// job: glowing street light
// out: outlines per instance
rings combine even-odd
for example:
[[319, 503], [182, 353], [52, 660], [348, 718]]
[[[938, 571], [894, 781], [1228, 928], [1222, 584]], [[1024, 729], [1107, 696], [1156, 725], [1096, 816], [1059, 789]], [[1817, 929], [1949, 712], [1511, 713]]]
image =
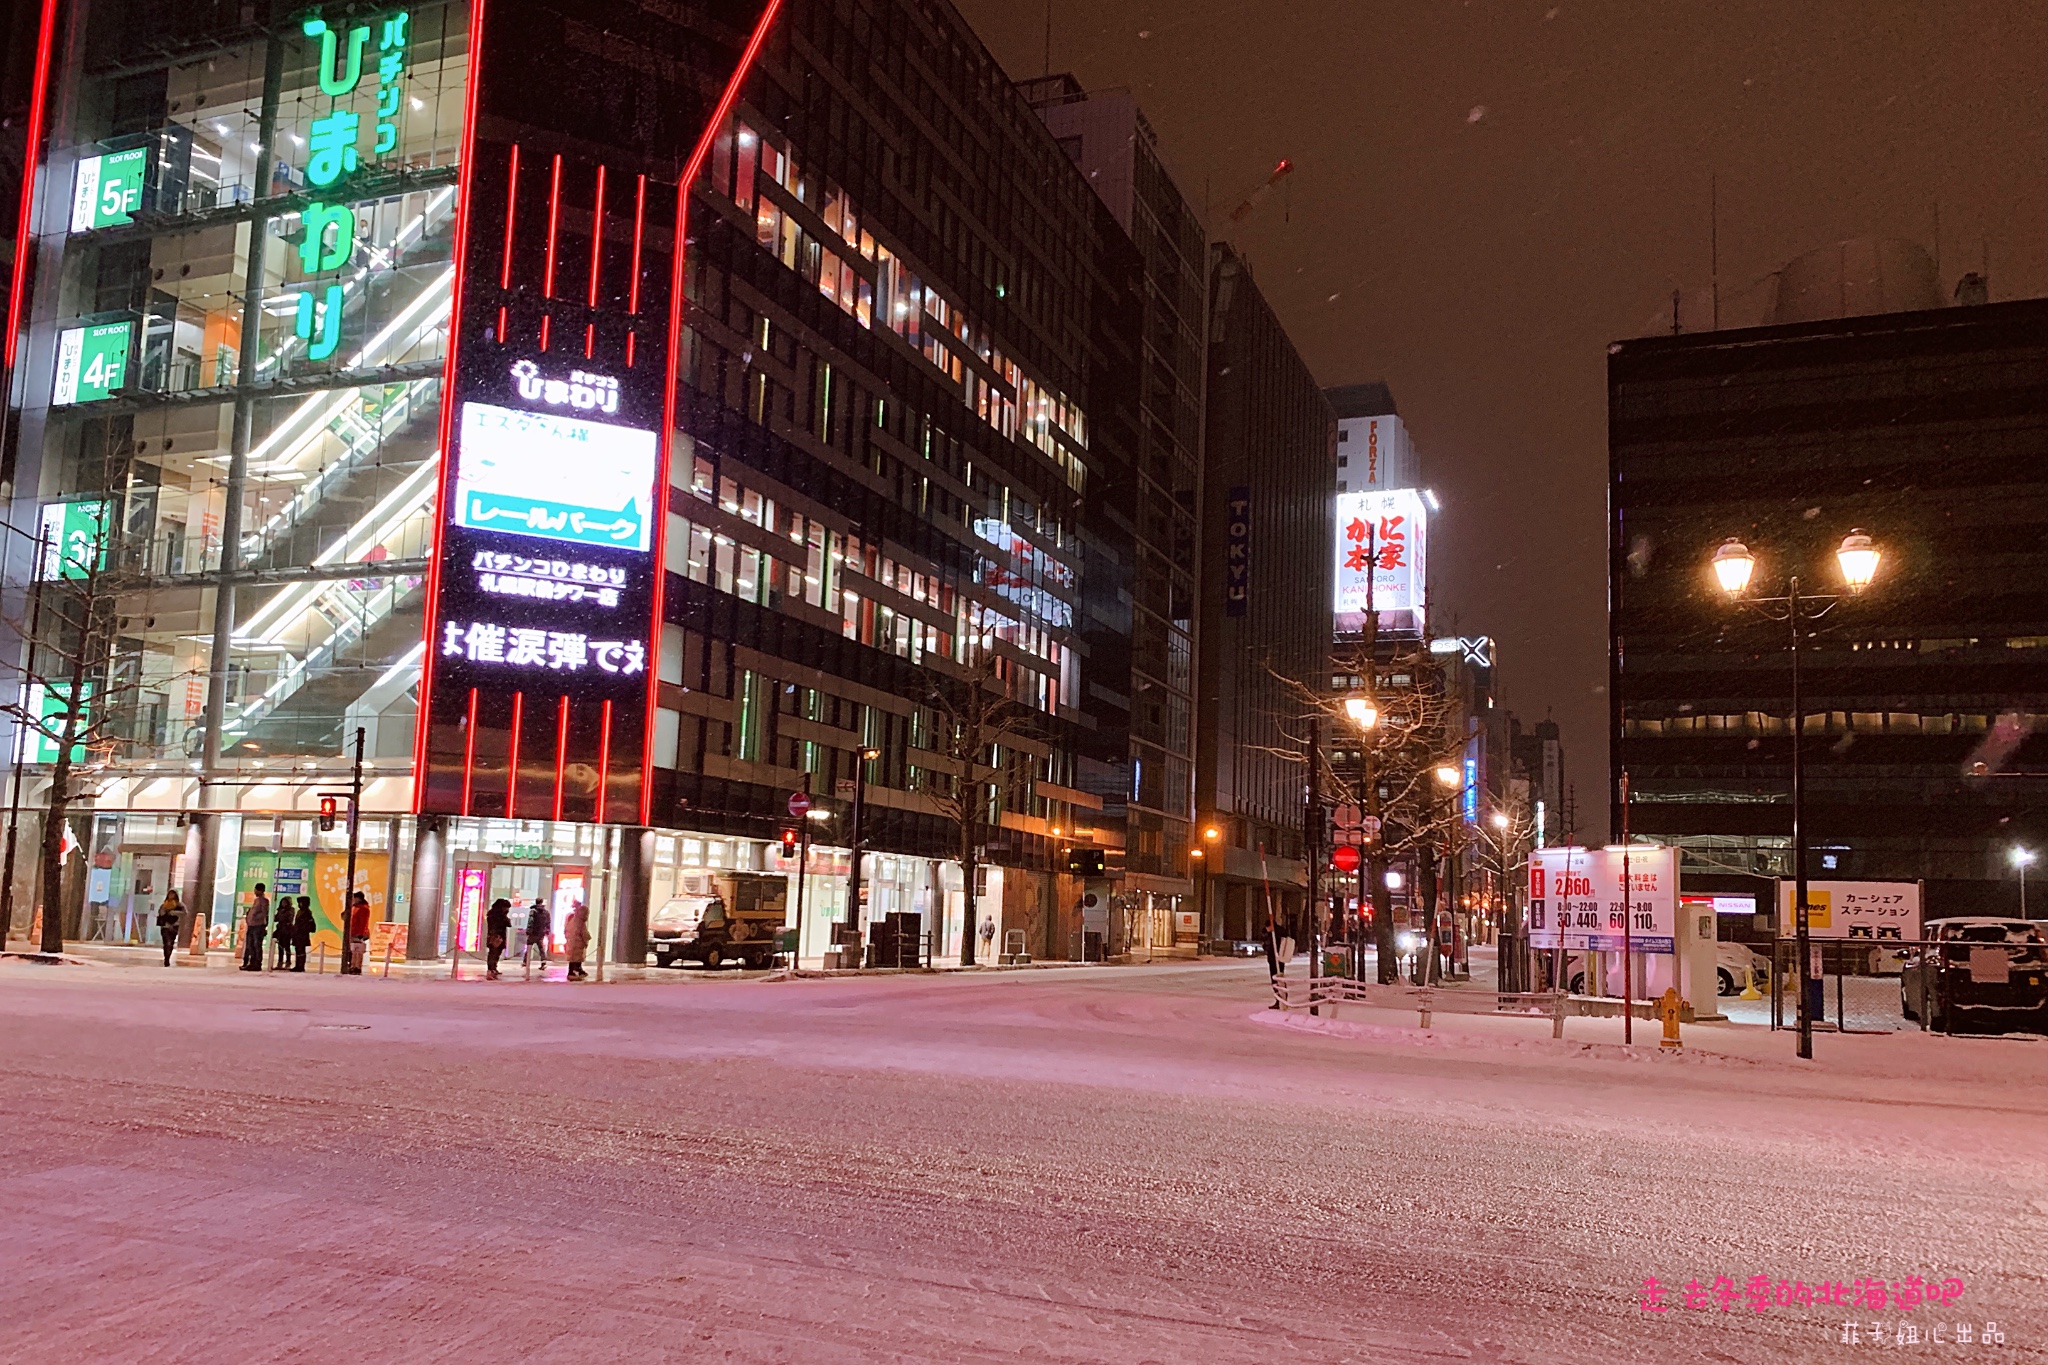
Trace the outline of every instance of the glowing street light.
[[[1804, 591], [1800, 572], [1787, 575], [1785, 596], [1750, 599], [1745, 604], [1788, 626], [1791, 667], [1791, 801], [1795, 928], [1799, 991], [1797, 1056], [1809, 1060], [1812, 1055], [1812, 1021], [1819, 1008], [1810, 996], [1816, 980], [1811, 958], [1810, 919], [1806, 864], [1807, 843], [1804, 810], [1803, 742], [1805, 735], [1801, 664], [1805, 623], [1820, 619], [1839, 602], [1838, 596]], [[1869, 534], [1858, 527], [1845, 536], [1834, 554], [1848, 595], [1861, 594], [1873, 581], [1883, 555]], [[1714, 551], [1709, 564], [1721, 590], [1731, 599], [1741, 599], [1755, 570], [1755, 558], [1743, 542], [1731, 536]], [[2024, 863], [2021, 867], [2023, 915], [2024, 911]]]
[[1747, 586], [1755, 566], [1755, 560], [1746, 546], [1738, 539], [1730, 538], [1715, 551], [1711, 563], [1712, 569], [1723, 591], [1731, 597], [1739, 596]]
[[1461, 775], [1459, 770], [1455, 765], [1443, 764], [1436, 767], [1434, 771], [1437, 782], [1446, 787], [1457, 786], [1461, 779]]
[[2021, 919], [2027, 919], [2026, 896], [2026, 869], [2037, 857], [2032, 850], [2017, 846], [2010, 851], [2009, 858], [2019, 874], [2020, 914]]
[[1344, 699], [1344, 710], [1351, 721], [1364, 731], [1371, 731], [1377, 726], [1379, 715], [1378, 709], [1372, 699], [1361, 696]]
[[1844, 582], [1852, 593], [1861, 593], [1873, 580], [1882, 554], [1867, 533], [1857, 528], [1846, 536], [1837, 551], [1837, 558]]

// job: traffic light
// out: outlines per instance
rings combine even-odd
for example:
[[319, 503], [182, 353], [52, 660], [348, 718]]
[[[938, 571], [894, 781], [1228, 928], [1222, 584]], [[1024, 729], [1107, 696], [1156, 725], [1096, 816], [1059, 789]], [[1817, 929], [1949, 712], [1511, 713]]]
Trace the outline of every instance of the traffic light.
[[336, 828], [338, 800], [335, 796], [322, 796], [320, 800], [319, 815], [319, 828], [323, 831], [331, 831]]
[[791, 858], [797, 856], [799, 835], [795, 829], [784, 828], [781, 835], [782, 857]]

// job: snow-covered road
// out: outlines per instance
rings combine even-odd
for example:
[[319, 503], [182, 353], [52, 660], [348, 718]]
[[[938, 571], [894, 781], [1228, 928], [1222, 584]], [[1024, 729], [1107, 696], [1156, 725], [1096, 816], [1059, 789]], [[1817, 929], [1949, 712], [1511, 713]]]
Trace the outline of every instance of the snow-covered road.
[[[412, 982], [1, 964], [0, 1361], [1034, 1361], [1039, 1362], [1844, 1361], [1870, 1358], [1877, 1323], [1889, 1358], [2048, 1361], [2048, 1041], [1821, 1037], [1817, 1065], [1795, 1064], [1787, 1035], [1698, 1027], [1682, 1059], [1551, 1042], [1542, 1022], [1457, 1019], [1419, 1040], [1411, 1016], [1350, 1011], [1332, 1028], [1265, 1013], [1255, 964], [694, 985]], [[1724, 1277], [1828, 1298], [1833, 1283], [1961, 1280], [1947, 1306], [1685, 1305], [1687, 1281]], [[1619, 1021], [1572, 1021], [1574, 1040], [1618, 1040]], [[1638, 1306], [1647, 1277], [1668, 1286], [1663, 1313]]]

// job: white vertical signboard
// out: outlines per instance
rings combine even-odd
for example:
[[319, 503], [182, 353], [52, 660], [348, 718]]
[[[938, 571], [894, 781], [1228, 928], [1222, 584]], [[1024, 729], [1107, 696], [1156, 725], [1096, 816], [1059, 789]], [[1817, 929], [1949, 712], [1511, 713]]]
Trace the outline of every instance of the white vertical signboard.
[[1627, 849], [1629, 895], [1622, 895], [1623, 851], [1619, 848], [1594, 849], [1557, 847], [1535, 849], [1531, 852], [1528, 915], [1531, 947], [1572, 951], [1623, 951], [1625, 916], [1630, 949], [1635, 952], [1673, 954], [1679, 896], [1675, 848], [1640, 845]]

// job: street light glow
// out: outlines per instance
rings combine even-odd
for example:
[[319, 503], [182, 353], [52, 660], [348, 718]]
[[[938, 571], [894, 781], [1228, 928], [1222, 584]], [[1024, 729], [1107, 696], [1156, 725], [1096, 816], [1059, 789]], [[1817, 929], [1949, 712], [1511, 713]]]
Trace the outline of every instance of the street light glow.
[[1344, 702], [1344, 709], [1347, 715], [1360, 729], [1370, 731], [1376, 727], [1379, 717], [1378, 709], [1372, 700], [1366, 697], [1349, 697]]
[[1392, 890], [1399, 890], [1404, 883], [1400, 871], [1390, 869], [1386, 872], [1384, 880], [1386, 886]]
[[1204, 839], [1212, 842], [1217, 841], [1220, 837], [1220, 829], [1214, 825], [1210, 825], [1204, 829], [1203, 834]]
[[2033, 851], [2023, 847], [2014, 847], [2010, 852], [2009, 857], [2012, 864], [2016, 867], [2023, 868], [2030, 865], [2036, 859]]
[[1509, 825], [1509, 819], [1505, 812], [1495, 811], [1491, 817], [1491, 821], [1495, 828], [1506, 831]]
[[1458, 785], [1460, 779], [1460, 772], [1454, 765], [1445, 764], [1435, 767], [1435, 777], [1438, 782], [1446, 787]]
[[1837, 557], [1844, 581], [1852, 593], [1859, 593], [1867, 587], [1874, 578], [1881, 556], [1871, 537], [1860, 529], [1854, 529], [1846, 536], [1837, 552]]
[[1712, 559], [1712, 568], [1723, 591], [1731, 597], [1739, 596], [1747, 586], [1754, 569], [1755, 561], [1745, 545], [1737, 539], [1731, 537], [1716, 550]]

